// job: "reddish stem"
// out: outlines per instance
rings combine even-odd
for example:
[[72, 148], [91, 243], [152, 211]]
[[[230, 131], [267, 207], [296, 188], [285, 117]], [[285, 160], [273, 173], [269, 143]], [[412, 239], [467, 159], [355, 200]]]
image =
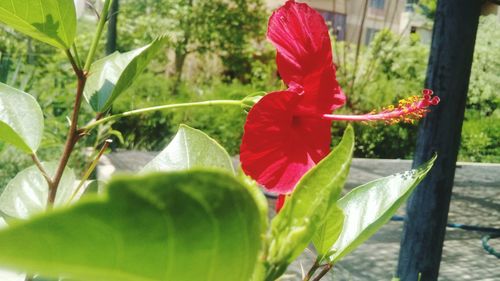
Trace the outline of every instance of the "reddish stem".
[[59, 162], [59, 164], [54, 177], [49, 184], [48, 208], [52, 207], [55, 201], [56, 196], [59, 184], [72, 152], [76, 144], [81, 136], [78, 129], [78, 118], [83, 96], [83, 92], [87, 79], [86, 74], [80, 69], [78, 67], [70, 52], [67, 50], [67, 54], [73, 68], [78, 79], [76, 95], [74, 106], [72, 114], [71, 122], [62, 156]]

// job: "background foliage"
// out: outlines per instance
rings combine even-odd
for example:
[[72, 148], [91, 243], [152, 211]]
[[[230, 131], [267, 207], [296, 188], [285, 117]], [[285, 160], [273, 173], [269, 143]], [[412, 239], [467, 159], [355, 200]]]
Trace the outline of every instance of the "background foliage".
[[[238, 99], [257, 91], [269, 92], [283, 87], [276, 70], [274, 48], [264, 39], [268, 13], [261, 0], [201, 1], [177, 0], [158, 0], [142, 1], [120, 0], [117, 45], [119, 51], [127, 51], [145, 44], [157, 36], [166, 33], [172, 38], [173, 44], [165, 48], [133, 86], [117, 101], [112, 110], [116, 112], [154, 105], [185, 101], [197, 101], [213, 99]], [[335, 62], [338, 66], [338, 78], [349, 99], [347, 106], [340, 111], [362, 113], [395, 103], [402, 97], [419, 94], [424, 81], [429, 47], [422, 44], [417, 36], [403, 38], [388, 31], [381, 31], [369, 46], [361, 48], [357, 68], [353, 63], [355, 55], [355, 46], [333, 40]], [[44, 110], [46, 127], [43, 148], [39, 153], [44, 159], [53, 160], [59, 155], [65, 135], [71, 100], [66, 97], [73, 95], [75, 83], [70, 65], [65, 62], [63, 53], [29, 39], [2, 25], [0, 29], [0, 81], [28, 92], [36, 98]], [[498, 106], [500, 97], [500, 57], [497, 52], [500, 47], [500, 24], [494, 16], [481, 17], [477, 41], [459, 159], [465, 161], [500, 162], [500, 151], [497, 144], [500, 133]], [[113, 131], [108, 131], [99, 136], [85, 139], [71, 165], [77, 165], [84, 156], [83, 147], [95, 145], [110, 132], [114, 135], [116, 148], [142, 150], [160, 150], [170, 141], [180, 122], [204, 131], [221, 143], [232, 154], [237, 154], [246, 113], [238, 108], [207, 108], [202, 110], [183, 110], [163, 112], [123, 119], [112, 125]], [[354, 125], [357, 137], [355, 157], [412, 158], [417, 126], [404, 124], [392, 126], [374, 124], [370, 126]], [[29, 159], [0, 144], [0, 187], [19, 170], [26, 167]], [[76, 43], [84, 54], [83, 43], [89, 41], [97, 18], [89, 11], [79, 22]], [[346, 123], [334, 123], [333, 137], [339, 138]], [[85, 104], [82, 119], [89, 120], [92, 116], [90, 108]], [[103, 56], [105, 51], [101, 47], [98, 56]]]

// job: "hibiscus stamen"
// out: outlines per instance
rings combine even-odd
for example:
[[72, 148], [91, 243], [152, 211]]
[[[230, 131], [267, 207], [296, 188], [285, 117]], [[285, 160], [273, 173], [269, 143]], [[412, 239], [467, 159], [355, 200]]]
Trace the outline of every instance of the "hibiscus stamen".
[[392, 105], [384, 108], [379, 112], [371, 112], [367, 114], [359, 115], [348, 115], [326, 114], [322, 115], [322, 118], [327, 120], [344, 121], [359, 121], [363, 122], [374, 121], [383, 121], [390, 125], [402, 122], [407, 123], [412, 123], [424, 117], [430, 111], [428, 107], [437, 105], [440, 101], [439, 97], [431, 95], [433, 94], [432, 90], [424, 89], [422, 92], [422, 96], [413, 96], [399, 101], [398, 106], [394, 106]]

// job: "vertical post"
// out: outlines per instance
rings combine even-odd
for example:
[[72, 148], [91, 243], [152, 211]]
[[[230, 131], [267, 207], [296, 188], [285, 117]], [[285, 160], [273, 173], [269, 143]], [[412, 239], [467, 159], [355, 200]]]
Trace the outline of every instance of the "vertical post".
[[106, 49], [106, 54], [110, 54], [116, 51], [117, 49], [117, 26], [118, 20], [119, 4], [119, 0], [114, 0], [112, 3], [109, 14], [108, 30], [107, 34]]
[[431, 158], [434, 153], [439, 154], [434, 167], [409, 199], [407, 207], [407, 218], [405, 222], [401, 244], [397, 274], [403, 281], [417, 281], [420, 273], [422, 281], [437, 280], [441, 258], [451, 195], [459, 146], [471, 68], [480, 12], [483, 1], [475, 0], [438, 0], [426, 82], [426, 87], [433, 90], [441, 99], [439, 106], [429, 113], [420, 125], [415, 156], [413, 166], [417, 166]]

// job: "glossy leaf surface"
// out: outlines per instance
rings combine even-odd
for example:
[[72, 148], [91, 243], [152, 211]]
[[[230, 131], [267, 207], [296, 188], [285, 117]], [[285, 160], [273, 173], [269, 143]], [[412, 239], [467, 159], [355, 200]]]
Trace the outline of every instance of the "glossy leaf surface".
[[0, 83], [0, 140], [4, 141], [13, 145], [25, 152], [30, 154], [36, 151], [41, 143], [43, 132], [44, 122], [43, 114], [36, 100], [30, 95], [2, 83]]
[[234, 173], [232, 161], [226, 150], [213, 139], [203, 132], [185, 125], [181, 125], [176, 135], [166, 148], [148, 164], [144, 167], [143, 172], [150, 171], [167, 171], [184, 170], [197, 167], [212, 168], [220, 168]]
[[[9, 182], [0, 196], [0, 211], [11, 217], [21, 219], [25, 219], [35, 214], [45, 211], [47, 207], [48, 190], [49, 190], [48, 184], [36, 166], [32, 166], [17, 174], [16, 177]], [[76, 187], [76, 179], [73, 170], [67, 168], [63, 174], [58, 190], [55, 201], [55, 206], [60, 206], [68, 203]], [[51, 177], [55, 174], [58, 164], [54, 162], [43, 163], [47, 172]]]
[[92, 64], [86, 86], [84, 92], [86, 99], [96, 112], [103, 112], [110, 108], [115, 99], [119, 97], [134, 81], [137, 77], [146, 67], [168, 40], [166, 37], [160, 37], [150, 44], [141, 48], [129, 52], [123, 53], [116, 52]]
[[334, 262], [339, 260], [369, 238], [386, 223], [409, 196], [414, 189], [425, 176], [432, 167], [436, 157], [430, 160], [430, 161], [415, 169], [376, 180], [356, 188], [351, 191], [338, 201], [338, 206], [344, 211], [345, 219], [341, 235], [331, 249], [334, 253], [329, 259]]

